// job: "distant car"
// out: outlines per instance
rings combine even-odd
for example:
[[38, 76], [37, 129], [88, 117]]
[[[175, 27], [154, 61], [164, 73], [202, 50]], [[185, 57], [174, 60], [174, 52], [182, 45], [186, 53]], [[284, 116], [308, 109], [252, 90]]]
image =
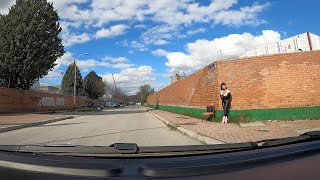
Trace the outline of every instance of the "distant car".
[[140, 102], [136, 103], [136, 105], [143, 105], [141, 104], [143, 103]]
[[105, 105], [105, 107], [110, 107], [113, 108], [121, 106], [113, 102], [106, 102]]
[[86, 107], [90, 108], [94, 108], [100, 110], [104, 108], [104, 107], [94, 103], [89, 103]]

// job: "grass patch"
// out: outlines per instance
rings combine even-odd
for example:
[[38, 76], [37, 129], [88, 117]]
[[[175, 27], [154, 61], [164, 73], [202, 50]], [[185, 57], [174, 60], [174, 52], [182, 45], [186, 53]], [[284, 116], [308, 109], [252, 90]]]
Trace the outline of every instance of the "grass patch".
[[[244, 123], [256, 121], [277, 120], [285, 120], [290, 121], [297, 120], [320, 119], [320, 107], [306, 107], [302, 108], [297, 108], [269, 109], [247, 110], [231, 110], [229, 114], [229, 122], [236, 123]], [[184, 115], [201, 119], [203, 118], [202, 113], [207, 111], [205, 109], [187, 108], [183, 107], [173, 106], [166, 106], [158, 105], [157, 109], [171, 112]], [[209, 119], [210, 121], [215, 122], [221, 122], [223, 115], [223, 110], [216, 110], [216, 117]], [[152, 108], [156, 108], [156, 105], [147, 105]]]
[[164, 106], [158, 105], [158, 107], [155, 105], [147, 105], [150, 107], [156, 109], [158, 109], [166, 111], [180, 114], [192, 117], [198, 118], [202, 118], [202, 113], [207, 111], [204, 109], [188, 108], [187, 108], [175, 106]]
[[[229, 114], [228, 121], [230, 123], [247, 123], [255, 121], [251, 119], [250, 119], [248, 114], [245, 112], [235, 113], [231, 113], [231, 110]], [[221, 122], [222, 120], [223, 115], [223, 111], [216, 111], [216, 116], [210, 119], [209, 120], [209, 121], [214, 122]]]
[[86, 108], [82, 108], [78, 109], [72, 111], [75, 112], [98, 112], [103, 111], [95, 108], [91, 108], [85, 107]]

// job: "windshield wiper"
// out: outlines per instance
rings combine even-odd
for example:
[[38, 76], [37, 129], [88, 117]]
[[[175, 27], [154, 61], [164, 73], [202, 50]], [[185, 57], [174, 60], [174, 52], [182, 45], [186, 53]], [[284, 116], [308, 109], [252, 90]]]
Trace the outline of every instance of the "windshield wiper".
[[320, 131], [315, 131], [311, 132], [308, 132], [296, 137], [292, 137], [279, 139], [272, 139], [255, 142], [240, 143], [232, 144], [201, 145], [175, 146], [165, 146], [143, 147], [138, 147], [138, 145], [134, 143], [116, 143], [109, 146], [91, 146], [69, 145], [0, 145], [0, 150], [5, 151], [25, 152], [34, 153], [43, 153], [66, 154], [89, 155], [122, 155], [127, 154], [143, 156], [158, 156], [165, 155], [163, 156], [178, 155], [189, 155], [202, 154], [223, 153], [230, 152], [251, 150], [279, 146], [311, 141], [320, 140]]
[[0, 150], [7, 151], [22, 152], [43, 153], [70, 153], [91, 154], [134, 154], [138, 152], [138, 146], [134, 143], [116, 143], [109, 146], [88, 146], [74, 145], [64, 144], [42, 145], [0, 145]]
[[259, 146], [261, 148], [263, 148], [272, 147], [285, 145], [298, 143], [303, 142], [313, 141], [316, 140], [320, 140], [320, 131], [311, 131], [300, 135], [300, 136], [277, 139], [274, 139], [264, 140], [256, 142]]
[[116, 143], [109, 146], [92, 146], [70, 145], [0, 145], [0, 150], [5, 151], [23, 152], [38, 153], [62, 153], [85, 154], [105, 154], [103, 155], [112, 154], [139, 154], [160, 153], [162, 154], [167, 153], [172, 153], [176, 155], [180, 153], [181, 154], [190, 154], [201, 153], [208, 152], [206, 153], [221, 152], [225, 152], [245, 150], [249, 150], [257, 148], [257, 143], [247, 142], [249, 143], [228, 144], [208, 145], [200, 145], [178, 146], [170, 146], [140, 147], [136, 144], [132, 143]]

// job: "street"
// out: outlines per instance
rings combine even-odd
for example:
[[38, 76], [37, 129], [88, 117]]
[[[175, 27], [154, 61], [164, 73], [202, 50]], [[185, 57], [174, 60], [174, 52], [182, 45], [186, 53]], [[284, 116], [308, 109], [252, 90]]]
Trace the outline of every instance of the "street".
[[163, 146], [186, 145], [199, 145], [199, 142], [170, 129], [159, 120], [147, 111], [145, 107], [141, 106], [127, 106], [127, 107], [99, 112], [94, 112], [82, 113], [76, 118], [38, 126], [2, 133], [0, 135], [0, 144], [4, 145], [5, 144], [27, 145], [35, 144], [40, 145], [61, 144], [76, 145], [99, 146], [108, 146], [114, 143], [137, 143], [138, 146]]

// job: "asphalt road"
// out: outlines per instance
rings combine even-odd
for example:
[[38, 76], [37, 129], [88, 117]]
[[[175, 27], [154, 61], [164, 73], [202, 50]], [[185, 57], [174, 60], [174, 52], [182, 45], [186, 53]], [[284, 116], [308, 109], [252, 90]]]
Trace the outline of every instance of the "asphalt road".
[[145, 107], [141, 106], [128, 106], [128, 107], [100, 112], [80, 113], [80, 116], [73, 119], [65, 120], [53, 123], [2, 133], [0, 133], [0, 144], [16, 144], [20, 145], [35, 144], [39, 145], [60, 144], [82, 145], [95, 146], [108, 146], [114, 143], [137, 143], [138, 146], [159, 146], [182, 145], [196, 145], [200, 144], [199, 142], [170, 129], [159, 120], [147, 111]]

